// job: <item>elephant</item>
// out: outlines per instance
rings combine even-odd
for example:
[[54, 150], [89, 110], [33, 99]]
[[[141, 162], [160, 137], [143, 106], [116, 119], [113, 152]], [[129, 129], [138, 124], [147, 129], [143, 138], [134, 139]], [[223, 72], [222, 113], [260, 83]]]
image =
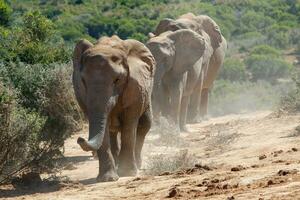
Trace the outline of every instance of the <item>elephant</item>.
[[[164, 32], [157, 36], [150, 38], [146, 45], [152, 53], [157, 63], [156, 71], [154, 77], [153, 98], [154, 114], [157, 115], [160, 113], [164, 116], [170, 117], [175, 123], [180, 125], [180, 122], [185, 121], [181, 119], [181, 112], [186, 111], [187, 109], [187, 101], [181, 101], [189, 98], [190, 93], [188, 89], [194, 87], [198, 81], [202, 67], [202, 57], [205, 51], [205, 41], [203, 37], [192, 30], [185, 29], [185, 30], [170, 31]], [[180, 128], [184, 128], [182, 125]]]
[[[78, 42], [74, 50], [73, 59], [73, 84], [75, 95], [79, 105], [87, 117], [89, 124], [89, 136], [87, 141], [83, 138], [79, 137], [77, 142], [84, 151], [96, 151], [99, 159], [99, 173], [96, 180], [99, 182], [112, 181], [118, 180], [119, 176], [135, 176], [141, 165], [141, 152], [145, 137], [151, 127], [152, 119], [152, 113], [151, 96], [153, 84], [153, 79], [155, 71], [155, 60], [148, 48], [144, 44], [132, 39], [122, 40], [117, 36], [110, 37], [102, 37], [94, 44], [85, 39]], [[119, 142], [120, 135], [121, 145]]]
[[221, 67], [223, 64], [225, 56], [225, 53], [227, 49], [227, 44], [226, 40], [222, 35], [222, 41], [217, 49], [215, 49], [213, 53], [209, 62], [208, 69], [206, 73], [202, 87], [202, 89], [200, 93], [194, 93], [192, 100], [193, 102], [190, 103], [188, 120], [191, 122], [199, 122], [198, 119], [197, 115], [199, 112], [199, 116], [200, 120], [205, 118], [207, 116], [208, 112], [208, 106], [209, 92], [213, 86], [214, 80], [216, 79]]
[[207, 46], [205, 54], [203, 57], [203, 74], [201, 75], [199, 80], [190, 99], [188, 115], [189, 122], [197, 121], [197, 115], [199, 112], [201, 119], [207, 115], [208, 99], [208, 95], [209, 91], [213, 84], [213, 82], [216, 78], [219, 70], [223, 63], [227, 47], [227, 43], [225, 39], [222, 35], [219, 27], [215, 21], [210, 17], [205, 15], [201, 15], [197, 16], [192, 13], [188, 13], [181, 16], [175, 20], [167, 18], [162, 20], [158, 25], [155, 30], [154, 35], [158, 35], [164, 32], [171, 31], [175, 31], [183, 29], [189, 29], [194, 31], [198, 33], [204, 37], [208, 45]]

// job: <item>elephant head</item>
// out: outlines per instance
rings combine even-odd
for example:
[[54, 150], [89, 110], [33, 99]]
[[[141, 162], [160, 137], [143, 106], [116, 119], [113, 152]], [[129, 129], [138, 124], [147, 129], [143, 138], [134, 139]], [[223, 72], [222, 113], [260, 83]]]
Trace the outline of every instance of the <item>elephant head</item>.
[[199, 33], [203, 30], [209, 35], [211, 42], [212, 47], [213, 49], [217, 49], [222, 41], [222, 37], [220, 29], [216, 22], [211, 18], [209, 16], [203, 15], [196, 16], [192, 13], [188, 13], [181, 16], [177, 19], [175, 20], [167, 18], [161, 20], [156, 29], [154, 33], [156, 35], [158, 35], [164, 32], [169, 31], [175, 31], [181, 29], [188, 29], [193, 30], [198, 33]]
[[[89, 122], [89, 137], [87, 142], [83, 138], [79, 137], [77, 142], [84, 151], [95, 151], [99, 149], [102, 143], [104, 136], [107, 131], [107, 126], [109, 114], [112, 109], [116, 104], [118, 98], [122, 93], [128, 81], [129, 71], [126, 59], [127, 59], [126, 48], [123, 44], [123, 41], [116, 37], [104, 38], [95, 45], [92, 44], [86, 40], [79, 41], [75, 47], [73, 60], [74, 74], [77, 78], [73, 78], [74, 82], [75, 88], [75, 93], [79, 93], [78, 95], [84, 104]], [[81, 89], [80, 94], [76, 89]]]
[[[172, 72], [181, 75], [191, 68], [201, 57], [203, 55], [205, 48], [205, 42], [203, 37], [195, 32], [187, 29], [179, 30], [173, 32], [169, 31], [161, 34], [159, 36], [153, 37], [148, 41], [146, 45], [150, 50], [156, 61], [156, 70], [154, 78], [153, 101], [162, 101], [161, 98], [164, 98], [166, 95], [162, 88], [162, 80], [164, 76], [167, 72], [172, 70]], [[154, 105], [160, 105], [160, 102], [154, 102]], [[154, 112], [156, 111], [154, 106]]]

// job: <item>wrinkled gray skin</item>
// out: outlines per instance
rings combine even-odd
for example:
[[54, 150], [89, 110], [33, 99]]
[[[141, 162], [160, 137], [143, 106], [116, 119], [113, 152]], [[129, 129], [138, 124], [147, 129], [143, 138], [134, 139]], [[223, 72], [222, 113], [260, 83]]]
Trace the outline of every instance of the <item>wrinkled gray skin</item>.
[[[191, 30], [178, 30], [173, 32], [171, 31], [165, 32], [157, 36], [151, 38], [146, 44], [152, 53], [156, 61], [157, 65], [156, 72], [154, 77], [153, 102], [155, 115], [159, 115], [159, 111], [164, 116], [170, 117], [175, 123], [179, 124], [180, 118], [180, 112], [187, 109], [187, 104], [182, 107], [182, 97], [191, 95], [187, 89], [194, 87], [198, 80], [202, 66], [202, 58], [205, 48], [205, 41], [203, 37], [197, 33]], [[194, 76], [189, 76], [188, 74], [192, 74]], [[188, 75], [190, 79], [186, 79]]]
[[[133, 176], [137, 174], [137, 169], [141, 164], [141, 151], [145, 136], [149, 130], [151, 125], [151, 96], [153, 81], [153, 76], [155, 69], [155, 61], [150, 51], [140, 42], [133, 40], [121, 40], [116, 36], [110, 37], [103, 37], [95, 45], [86, 40], [79, 41], [75, 47], [73, 61], [73, 84], [76, 97], [80, 106], [89, 120], [89, 134], [88, 141], [80, 137], [78, 139], [78, 143], [84, 151], [96, 151], [99, 159], [99, 174], [96, 181], [114, 181], [118, 180], [119, 176]], [[121, 149], [118, 140], [118, 133], [121, 133]]]
[[[223, 64], [227, 47], [227, 43], [224, 37], [222, 37], [222, 41], [217, 49], [215, 49], [212, 56], [209, 62], [207, 73], [204, 79], [203, 85], [200, 93], [198, 92], [194, 93], [194, 94], [189, 107], [189, 115], [190, 113], [189, 120], [191, 122], [198, 122], [202, 119], [206, 117], [208, 113], [208, 104], [209, 92], [213, 85], [214, 80], [216, 79], [219, 71]], [[199, 118], [197, 115], [199, 112]], [[199, 98], [200, 94], [202, 96]]]
[[[222, 35], [218, 25], [209, 17], [205, 15], [201, 15], [197, 16], [191, 13], [186, 14], [181, 16], [176, 20], [170, 19], [164, 19], [160, 22], [155, 31], [153, 35], [158, 35], [164, 32], [169, 31], [174, 31], [182, 29], [188, 29], [193, 30], [204, 37], [206, 42], [206, 50], [203, 55], [202, 70], [201, 74], [199, 77], [198, 84], [194, 88], [189, 90], [193, 93], [190, 100], [183, 100], [183, 102], [190, 101], [189, 105], [189, 109], [188, 116], [190, 122], [194, 122], [197, 121], [197, 114], [199, 114], [202, 119], [207, 114], [208, 100], [208, 93], [210, 88], [211, 88], [221, 66], [222, 66], [225, 55], [225, 52], [227, 48], [227, 44], [225, 39]], [[185, 122], [181, 122], [181, 126], [185, 127]], [[194, 76], [191, 73], [190, 76]], [[181, 119], [185, 119], [184, 117]]]

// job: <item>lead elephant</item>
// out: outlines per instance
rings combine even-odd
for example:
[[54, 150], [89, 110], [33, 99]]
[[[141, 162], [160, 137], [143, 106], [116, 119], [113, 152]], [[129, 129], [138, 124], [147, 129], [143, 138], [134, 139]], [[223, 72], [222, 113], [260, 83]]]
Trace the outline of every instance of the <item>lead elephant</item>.
[[[86, 40], [79, 41], [75, 47], [73, 61], [73, 84], [76, 97], [80, 106], [88, 118], [89, 124], [89, 134], [88, 141], [80, 137], [78, 138], [77, 142], [84, 151], [96, 151], [99, 159], [99, 174], [96, 181], [115, 181], [121, 176], [133, 176], [137, 174], [137, 169], [141, 164], [141, 151], [144, 141], [145, 136], [150, 129], [152, 117], [151, 112], [151, 97], [153, 81], [153, 77], [155, 69], [155, 61], [150, 51], [141, 43], [135, 40], [122, 40], [116, 36], [100, 38], [95, 45]], [[119, 149], [117, 134], [121, 132], [121, 148]], [[116, 163], [118, 163], [118, 170], [116, 170]]]
[[204, 79], [201, 75], [198, 83], [194, 89], [194, 93], [191, 97], [189, 105], [189, 121], [196, 121], [197, 116], [198, 112], [202, 118], [207, 114], [208, 100], [208, 93], [210, 88], [211, 88], [225, 57], [225, 52], [227, 48], [227, 44], [225, 39], [222, 35], [219, 27], [215, 21], [211, 18], [205, 15], [201, 15], [197, 16], [191, 13], [188, 13], [181, 16], [175, 20], [167, 18], [162, 20], [158, 25], [154, 33], [156, 35], [160, 34], [167, 31], [176, 31], [182, 29], [188, 29], [192, 30], [196, 32], [204, 37], [208, 45], [205, 52], [203, 63]]
[[[155, 109], [154, 110], [156, 115], [160, 112], [165, 116], [169, 116], [178, 125], [180, 120], [182, 122], [180, 113], [188, 108], [183, 100], [183, 96], [189, 96], [187, 88], [193, 88], [197, 82], [202, 68], [202, 59], [205, 49], [205, 41], [203, 37], [197, 33], [191, 30], [178, 30], [173, 32], [169, 31], [149, 39], [147, 46], [153, 54], [157, 64], [157, 69], [154, 77], [153, 104]], [[188, 74], [194, 75], [192, 77]]]

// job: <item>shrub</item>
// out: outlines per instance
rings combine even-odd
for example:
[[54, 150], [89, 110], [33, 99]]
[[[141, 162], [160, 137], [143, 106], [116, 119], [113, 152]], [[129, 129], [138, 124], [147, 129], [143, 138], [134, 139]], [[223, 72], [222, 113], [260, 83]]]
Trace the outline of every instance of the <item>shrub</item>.
[[290, 28], [286, 26], [282, 25], [277, 25], [277, 24], [272, 26], [266, 30], [267, 39], [267, 43], [275, 47], [282, 48], [287, 48], [290, 43]]
[[187, 150], [183, 150], [172, 156], [160, 155], [153, 156], [148, 160], [146, 174], [155, 175], [159, 175], [163, 173], [164, 172], [173, 172], [182, 169], [194, 167], [197, 162], [196, 156], [189, 154]]
[[0, 0], [0, 25], [2, 25], [7, 26], [9, 22], [11, 13], [12, 13], [12, 10], [6, 2], [5, 0]]
[[2, 61], [13, 61], [15, 62], [19, 60], [26, 63], [30, 64], [41, 63], [51, 63], [55, 62], [64, 63], [68, 62], [70, 57], [70, 53], [63, 42], [55, 35], [54, 24], [49, 20], [43, 16], [38, 12], [29, 12], [23, 16], [22, 21], [22, 28], [14, 28], [11, 30], [0, 29], [0, 53]]
[[295, 86], [295, 88], [286, 95], [282, 97], [280, 104], [280, 109], [292, 113], [296, 112], [300, 112], [300, 70], [298, 69], [293, 72], [293, 79]]
[[238, 59], [231, 58], [227, 58], [224, 62], [223, 69], [222, 67], [219, 75], [219, 79], [221, 79], [233, 81], [243, 81], [247, 79], [246, 68], [244, 63]]
[[247, 70], [251, 73], [252, 77], [250, 78], [254, 81], [261, 80], [266, 80], [271, 82], [275, 82], [280, 78], [284, 78], [288, 77], [289, 73], [292, 68], [292, 65], [291, 65], [282, 59], [280, 58], [276, 58], [272, 56], [266, 55], [250, 55], [245, 61], [247, 68]]
[[[25, 146], [23, 151], [22, 156], [16, 157], [14, 162], [6, 161], [1, 168], [8, 169], [6, 175], [12, 172], [11, 170], [18, 171], [24, 167], [35, 168], [42, 170], [46, 168], [54, 167], [55, 163], [53, 159], [61, 155], [61, 148], [64, 144], [64, 140], [69, 137], [72, 132], [81, 127], [83, 118], [73, 94], [70, 77], [71, 73], [71, 69], [70, 65], [52, 65], [44, 66], [40, 64], [36, 65], [28, 65], [20, 63], [19, 64], [1, 65], [0, 76], [3, 82], [14, 87], [17, 92], [12, 95], [8, 95], [7, 87], [2, 87], [3, 99], [9, 99], [8, 103], [1, 103], [2, 108], [6, 104], [12, 105], [10, 110], [2, 111], [10, 123], [16, 123], [8, 127], [16, 129], [4, 130], [13, 136], [2, 136], [1, 140], [2, 144], [11, 143], [10, 140], [13, 140], [16, 146], [21, 147]], [[4, 152], [11, 152], [15, 153], [14, 146], [4, 148], [8, 148]], [[13, 137], [18, 136], [16, 139]]]
[[259, 46], [255, 46], [250, 52], [250, 55], [266, 55], [275, 57], [279, 57], [281, 56], [281, 52], [277, 49], [268, 45], [257, 45]]
[[[50, 144], [46, 142], [41, 144], [40, 136], [43, 126], [46, 120], [36, 112], [31, 112], [25, 109], [18, 104], [17, 100], [17, 96], [15, 91], [6, 87], [1, 81], [0, 84], [0, 132], [1, 130], [0, 139], [0, 183], [7, 178], [11, 178], [12, 174], [26, 167], [35, 160], [39, 160], [43, 155], [43, 153], [49, 152], [52, 150], [48, 149], [43, 149]], [[43, 165], [42, 163], [39, 164]]]

